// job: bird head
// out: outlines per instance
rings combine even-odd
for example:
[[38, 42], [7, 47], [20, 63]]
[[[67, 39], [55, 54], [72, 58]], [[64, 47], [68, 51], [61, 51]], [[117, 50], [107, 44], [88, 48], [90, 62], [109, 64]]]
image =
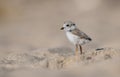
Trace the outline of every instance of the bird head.
[[61, 30], [64, 30], [68, 32], [73, 30], [76, 29], [76, 24], [74, 22], [70, 21], [66, 21], [65, 23], [64, 21], [63, 28], [62, 26]]

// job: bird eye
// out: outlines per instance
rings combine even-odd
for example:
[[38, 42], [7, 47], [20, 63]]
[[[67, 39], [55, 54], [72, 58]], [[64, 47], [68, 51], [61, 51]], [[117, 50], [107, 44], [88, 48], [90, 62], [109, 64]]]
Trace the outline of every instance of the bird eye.
[[68, 27], [70, 25], [65, 25]]

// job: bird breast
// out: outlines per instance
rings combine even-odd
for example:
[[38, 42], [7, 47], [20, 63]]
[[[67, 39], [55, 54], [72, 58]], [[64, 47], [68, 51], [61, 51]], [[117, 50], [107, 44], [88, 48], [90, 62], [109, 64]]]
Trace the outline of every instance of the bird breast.
[[66, 32], [67, 37], [71, 43], [72, 42], [74, 44], [79, 44], [80, 38], [80, 37], [75, 35], [70, 32]]

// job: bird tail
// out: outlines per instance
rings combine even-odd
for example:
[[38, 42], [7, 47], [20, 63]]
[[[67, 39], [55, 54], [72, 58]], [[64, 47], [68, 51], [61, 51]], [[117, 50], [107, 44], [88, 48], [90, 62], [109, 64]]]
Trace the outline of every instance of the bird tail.
[[87, 40], [91, 41], [93, 40], [89, 37], [85, 39], [87, 39]]

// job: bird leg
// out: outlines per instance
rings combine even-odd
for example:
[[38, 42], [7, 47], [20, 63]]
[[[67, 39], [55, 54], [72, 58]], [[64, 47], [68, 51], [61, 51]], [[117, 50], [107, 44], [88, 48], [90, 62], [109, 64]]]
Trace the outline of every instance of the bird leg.
[[76, 48], [75, 55], [78, 56], [78, 44], [76, 44]]
[[80, 45], [79, 44], [80, 50], [80, 54], [83, 54], [82, 50], [82, 46]]

